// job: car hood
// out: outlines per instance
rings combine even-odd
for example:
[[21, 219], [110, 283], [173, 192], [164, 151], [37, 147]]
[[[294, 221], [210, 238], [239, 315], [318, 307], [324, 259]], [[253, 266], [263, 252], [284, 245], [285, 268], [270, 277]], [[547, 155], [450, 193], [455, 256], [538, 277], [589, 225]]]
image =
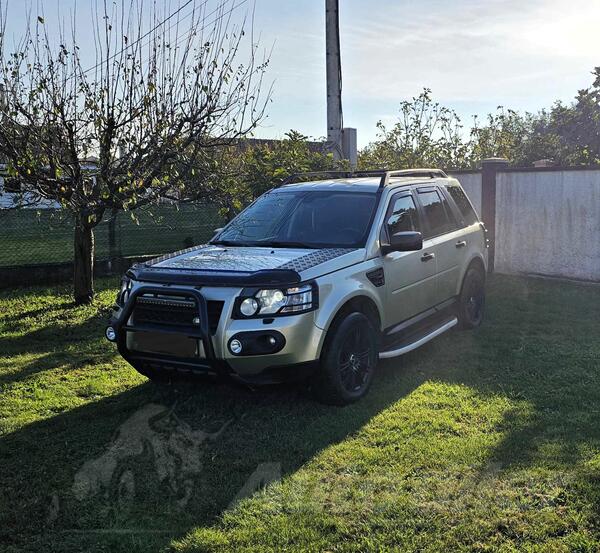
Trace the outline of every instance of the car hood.
[[245, 247], [236, 247], [208, 245], [197, 247], [167, 255], [148, 262], [146, 266], [156, 269], [167, 269], [250, 272], [273, 269], [289, 269], [300, 272], [311, 268], [353, 251], [355, 249], [341, 248], [307, 249], [295, 248]]

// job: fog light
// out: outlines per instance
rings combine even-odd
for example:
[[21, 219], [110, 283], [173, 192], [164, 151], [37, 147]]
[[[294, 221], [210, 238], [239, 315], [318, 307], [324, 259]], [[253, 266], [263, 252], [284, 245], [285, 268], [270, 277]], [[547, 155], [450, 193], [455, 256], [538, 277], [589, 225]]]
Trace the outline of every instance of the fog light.
[[106, 338], [110, 341], [115, 342], [117, 337], [115, 329], [110, 326], [106, 328], [105, 333]]
[[286, 344], [285, 337], [281, 333], [275, 330], [267, 331], [250, 331], [240, 332], [231, 337], [228, 343], [228, 347], [230, 352], [237, 356], [268, 355], [276, 353], [282, 350]]
[[230, 342], [229, 347], [232, 353], [237, 354], [241, 353], [242, 349], [242, 344], [239, 340], [235, 339]]

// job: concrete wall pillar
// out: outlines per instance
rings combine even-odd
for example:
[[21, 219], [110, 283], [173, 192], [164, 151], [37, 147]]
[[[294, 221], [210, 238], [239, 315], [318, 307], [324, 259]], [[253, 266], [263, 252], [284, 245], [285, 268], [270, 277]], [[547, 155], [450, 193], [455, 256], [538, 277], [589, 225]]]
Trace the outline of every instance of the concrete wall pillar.
[[348, 160], [352, 169], [356, 169], [357, 163], [357, 130], [353, 128], [346, 127], [342, 129], [342, 144], [343, 158]]
[[489, 241], [488, 260], [488, 271], [493, 273], [495, 264], [496, 213], [496, 178], [497, 172], [508, 166], [508, 160], [501, 158], [487, 158], [482, 161], [482, 179], [481, 216], [487, 230], [487, 237]]

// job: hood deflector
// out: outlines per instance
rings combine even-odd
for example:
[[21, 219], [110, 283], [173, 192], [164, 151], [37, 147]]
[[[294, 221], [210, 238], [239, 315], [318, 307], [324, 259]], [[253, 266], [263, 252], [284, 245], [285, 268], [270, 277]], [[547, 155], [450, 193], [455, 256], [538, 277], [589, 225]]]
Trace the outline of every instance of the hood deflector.
[[141, 281], [165, 284], [199, 286], [218, 286], [225, 287], [238, 286], [242, 287], [265, 286], [292, 286], [301, 282], [301, 278], [297, 271], [286, 269], [273, 269], [259, 270], [254, 272], [197, 270], [176, 268], [170, 269], [166, 267], [156, 268], [135, 265], [126, 273], [130, 278]]

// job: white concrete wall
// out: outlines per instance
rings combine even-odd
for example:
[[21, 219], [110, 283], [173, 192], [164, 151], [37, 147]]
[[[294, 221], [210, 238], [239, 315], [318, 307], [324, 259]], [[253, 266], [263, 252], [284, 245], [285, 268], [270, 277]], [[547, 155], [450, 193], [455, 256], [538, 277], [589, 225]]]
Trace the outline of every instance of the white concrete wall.
[[458, 173], [451, 173], [451, 176], [458, 179], [469, 198], [479, 216], [481, 216], [481, 173]]
[[481, 216], [482, 180], [481, 173], [468, 174], [458, 175], [457, 177], [464, 189], [479, 216]]
[[496, 244], [495, 267], [498, 273], [533, 273], [579, 279], [600, 281], [600, 170], [567, 170], [563, 171], [516, 172], [498, 173], [496, 183]]

